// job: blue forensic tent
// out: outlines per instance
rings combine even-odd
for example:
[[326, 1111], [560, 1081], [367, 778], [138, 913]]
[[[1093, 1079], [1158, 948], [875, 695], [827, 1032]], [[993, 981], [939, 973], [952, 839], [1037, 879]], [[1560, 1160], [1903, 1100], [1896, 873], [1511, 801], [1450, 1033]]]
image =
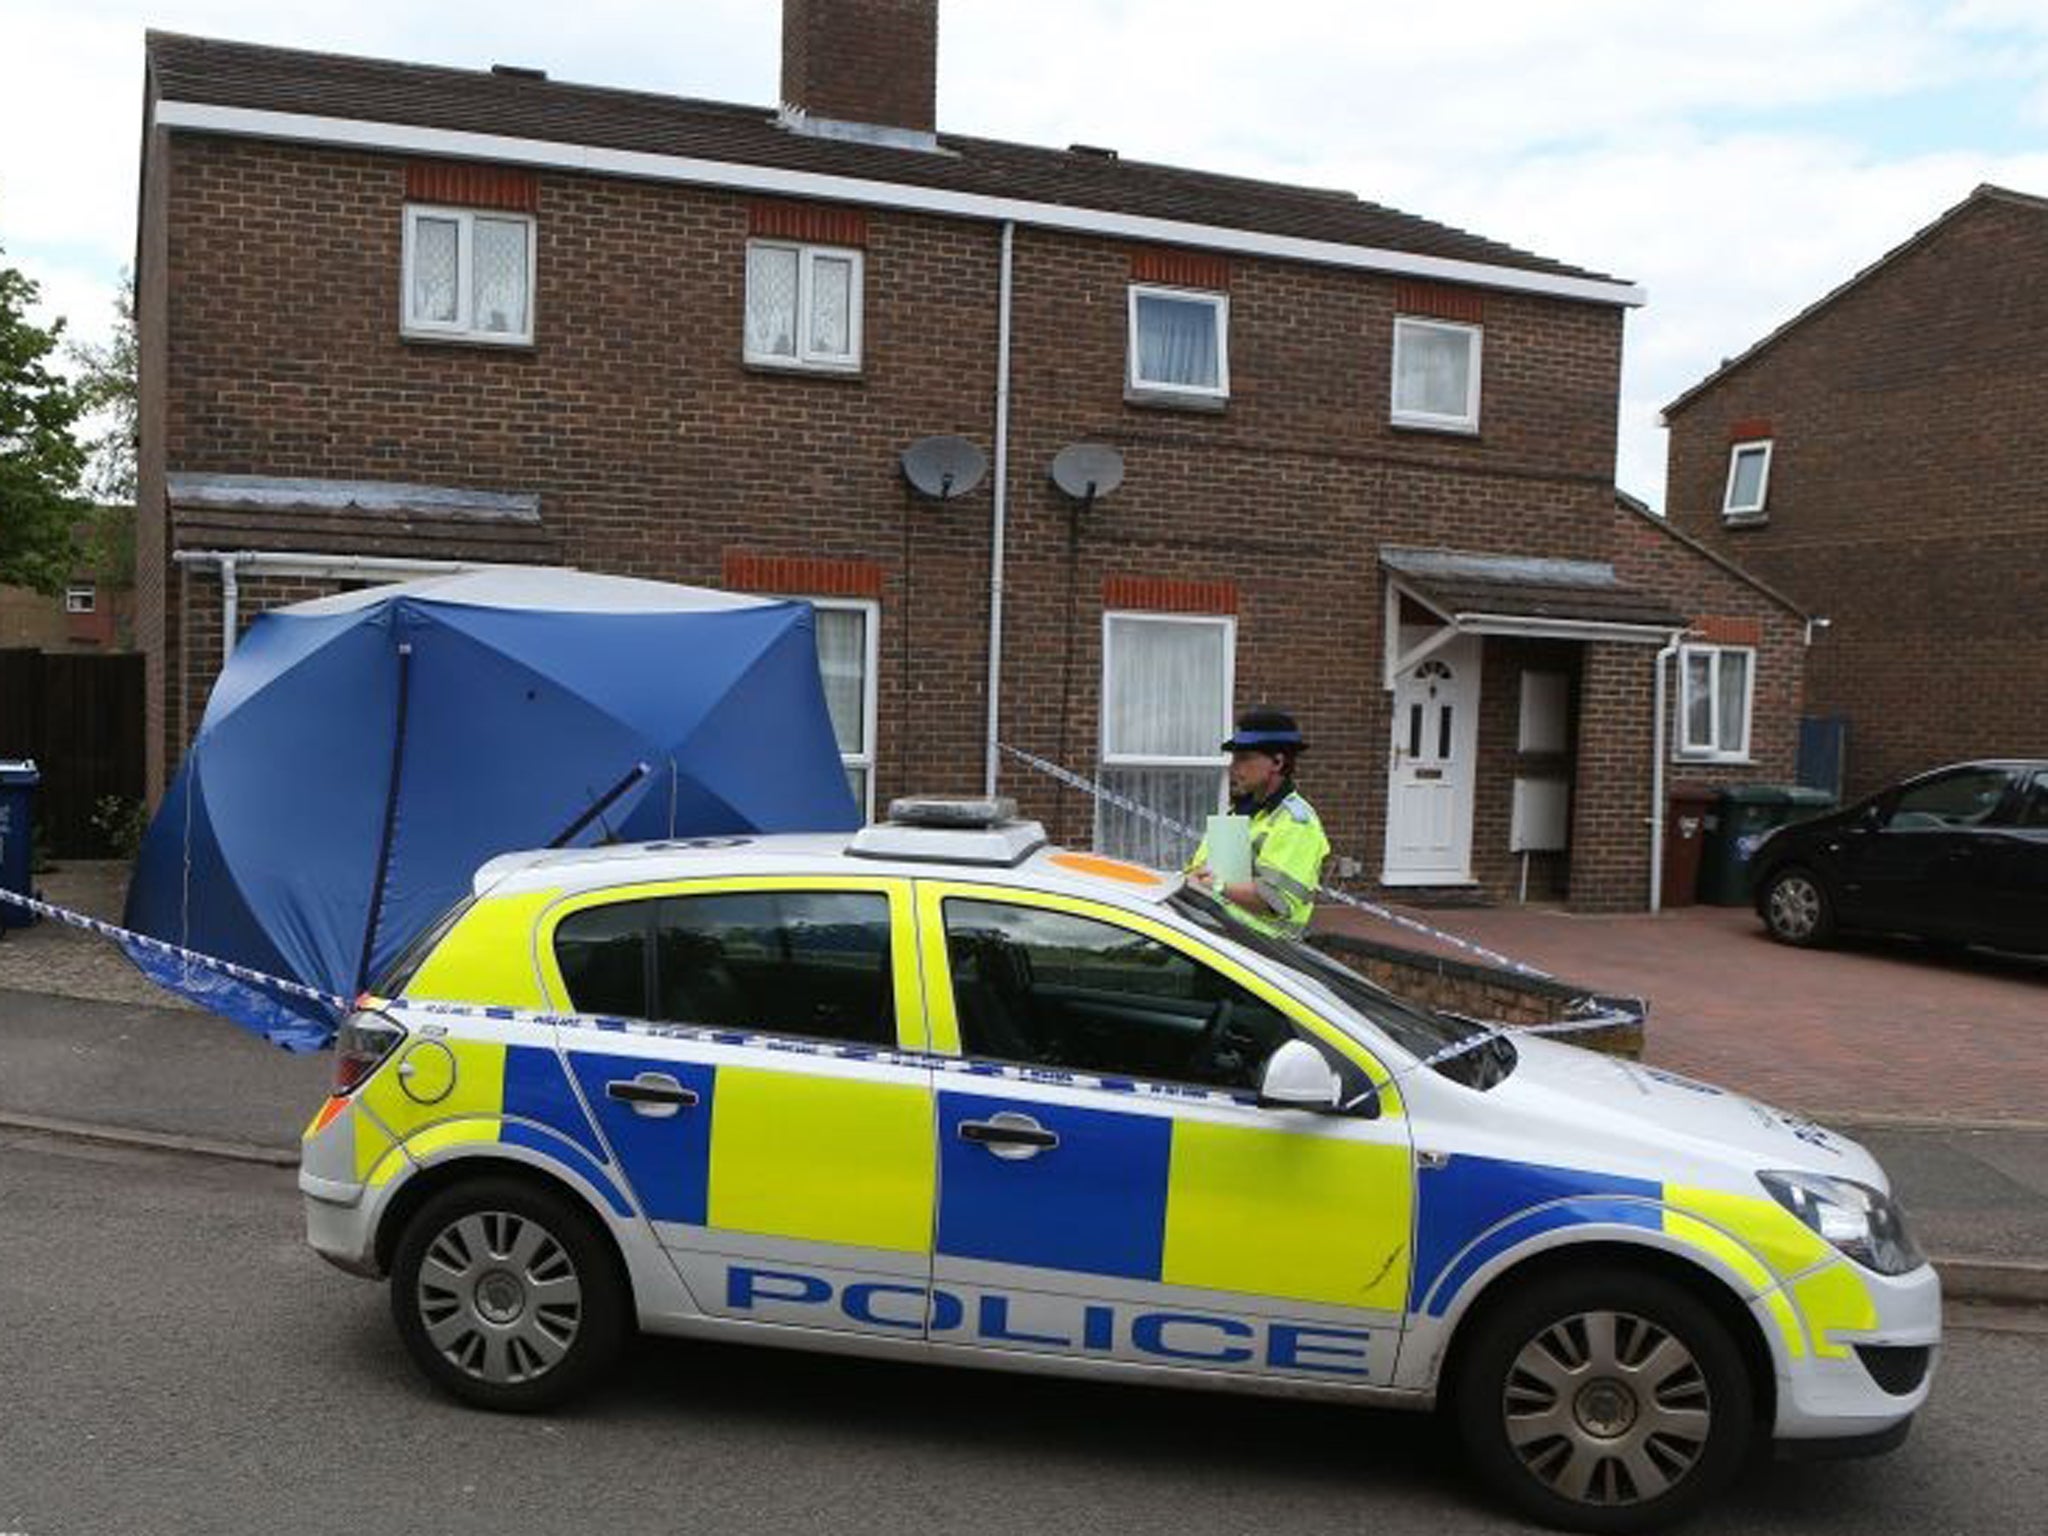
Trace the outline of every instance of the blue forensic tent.
[[[612, 840], [855, 828], [860, 820], [841, 762], [820, 674], [809, 605], [553, 569], [500, 568], [350, 593], [272, 611], [256, 619], [219, 678], [186, 761], [146, 835], [130, 889], [126, 926], [159, 939], [347, 998], [370, 985], [429, 923], [468, 891], [476, 868], [501, 851]], [[326, 1044], [335, 1023], [318, 1004], [190, 973], [175, 960], [153, 962], [130, 947], [154, 978], [294, 1049]]]

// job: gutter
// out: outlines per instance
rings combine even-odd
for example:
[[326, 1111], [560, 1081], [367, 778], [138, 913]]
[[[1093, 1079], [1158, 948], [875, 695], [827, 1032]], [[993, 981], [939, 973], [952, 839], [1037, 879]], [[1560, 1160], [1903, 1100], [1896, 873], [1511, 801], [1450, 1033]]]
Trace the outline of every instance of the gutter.
[[157, 105], [157, 124], [164, 128], [445, 158], [480, 160], [827, 201], [1066, 231], [1365, 270], [1625, 307], [1642, 306], [1648, 297], [1640, 286], [1611, 279], [1569, 276], [1320, 239], [1264, 233], [1223, 226], [831, 174], [513, 136], [164, 99]]
[[180, 566], [212, 566], [219, 571], [223, 592], [223, 666], [230, 659], [237, 640], [240, 574], [245, 571], [344, 580], [365, 578], [391, 580], [451, 574], [496, 568], [499, 563], [265, 551], [178, 550], [171, 557]]

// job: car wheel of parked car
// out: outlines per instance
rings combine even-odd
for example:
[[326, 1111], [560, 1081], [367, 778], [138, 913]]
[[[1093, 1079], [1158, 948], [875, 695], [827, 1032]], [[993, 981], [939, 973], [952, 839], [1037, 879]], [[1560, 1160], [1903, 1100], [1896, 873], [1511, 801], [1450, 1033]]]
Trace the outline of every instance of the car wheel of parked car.
[[1818, 878], [1803, 868], [1793, 867], [1779, 871], [1770, 878], [1763, 902], [1763, 913], [1767, 928], [1774, 938], [1791, 945], [1816, 946], [1830, 942], [1834, 932], [1834, 921], [1830, 899]]
[[607, 1241], [584, 1210], [547, 1188], [510, 1178], [492, 1177], [465, 1182], [431, 1197], [408, 1223], [395, 1250], [390, 1296], [398, 1331], [417, 1365], [442, 1389], [480, 1408], [518, 1412], [551, 1407], [588, 1388], [615, 1357], [626, 1332], [629, 1295]]
[[1708, 1307], [1674, 1282], [1644, 1272], [1557, 1272], [1526, 1287], [1476, 1322], [1478, 1331], [1461, 1354], [1453, 1405], [1474, 1467], [1501, 1496], [1528, 1516], [1549, 1525], [1591, 1532], [1634, 1532], [1682, 1518], [1731, 1480], [1747, 1455], [1755, 1421], [1751, 1386], [1738, 1346]]

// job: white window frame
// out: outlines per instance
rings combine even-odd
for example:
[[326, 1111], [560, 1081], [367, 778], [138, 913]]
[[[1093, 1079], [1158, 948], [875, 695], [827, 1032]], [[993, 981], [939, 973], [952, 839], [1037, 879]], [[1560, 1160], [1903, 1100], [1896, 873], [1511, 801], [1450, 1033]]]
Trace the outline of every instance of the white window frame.
[[[1768, 501], [1769, 481], [1775, 442], [1769, 438], [1754, 438], [1736, 442], [1731, 445], [1725, 482], [1722, 515], [1726, 518], [1756, 517], [1765, 513]], [[1743, 455], [1760, 451], [1763, 456], [1755, 501], [1738, 505], [1734, 500], [1738, 466]]]
[[96, 582], [74, 582], [67, 585], [65, 593], [65, 613], [75, 615], [89, 615], [96, 612]]
[[[1127, 291], [1127, 389], [1132, 395], [1222, 402], [1229, 398], [1229, 297], [1224, 293], [1154, 284], [1132, 283]], [[1217, 386], [1205, 386], [1140, 378], [1139, 303], [1144, 296], [1209, 304], [1215, 315], [1217, 350]]]
[[[744, 362], [756, 366], [806, 372], [855, 373], [861, 371], [864, 346], [864, 251], [858, 248], [757, 237], [747, 242], [748, 260], [742, 275], [742, 322]], [[788, 250], [798, 256], [798, 277], [793, 334], [797, 351], [794, 356], [754, 350], [746, 317], [749, 297], [746, 291], [751, 275], [751, 252], [757, 249]], [[812, 352], [807, 343], [809, 313], [814, 294], [814, 267], [820, 257], [851, 261], [849, 304], [849, 351], [845, 356]]]
[[[1390, 362], [1390, 420], [1395, 425], [1443, 431], [1476, 434], [1479, 428], [1483, 353], [1483, 326], [1403, 315], [1395, 317]], [[1462, 414], [1448, 414], [1402, 409], [1398, 402], [1403, 334], [1418, 330], [1456, 333], [1470, 339], [1470, 359], [1466, 405]]]
[[865, 750], [852, 753], [840, 751], [843, 768], [863, 770], [865, 790], [864, 818], [871, 823], [874, 818], [876, 738], [878, 715], [878, 678], [880, 602], [870, 599], [790, 595], [794, 600], [806, 602], [815, 610], [858, 611], [865, 615], [862, 704], [862, 739]]
[[[1102, 624], [1102, 659], [1098, 725], [1098, 763], [1101, 768], [1211, 768], [1220, 770], [1217, 811], [1227, 808], [1229, 791], [1228, 774], [1229, 754], [1221, 751], [1191, 756], [1161, 756], [1111, 752], [1109, 702], [1114, 626], [1120, 621], [1221, 627], [1224, 637], [1224, 658], [1220, 741], [1230, 733], [1230, 705], [1235, 696], [1235, 655], [1236, 621], [1233, 616], [1172, 614], [1130, 609], [1104, 609]], [[1102, 801], [1096, 801], [1093, 835], [1095, 847], [1102, 846]]]
[[[1675, 690], [1677, 704], [1673, 721], [1673, 759], [1681, 762], [1749, 763], [1754, 724], [1757, 653], [1753, 647], [1700, 644], [1681, 645], [1678, 654], [1678, 684]], [[1732, 747], [1721, 745], [1720, 680], [1722, 656], [1739, 655], [1746, 658], [1742, 741]], [[1710, 658], [1708, 685], [1710, 742], [1702, 746], [1688, 740], [1690, 713], [1688, 706], [1689, 656], [1706, 655]]]
[[[424, 339], [453, 339], [490, 345], [531, 346], [535, 332], [537, 297], [537, 221], [530, 214], [487, 208], [466, 208], [407, 203], [404, 212], [402, 276], [400, 300], [401, 334]], [[485, 331], [474, 328], [474, 224], [478, 217], [523, 225], [526, 233], [526, 328], [520, 332]], [[417, 226], [425, 218], [453, 220], [457, 225], [457, 302], [454, 322], [440, 322], [418, 318], [413, 314], [414, 270]]]

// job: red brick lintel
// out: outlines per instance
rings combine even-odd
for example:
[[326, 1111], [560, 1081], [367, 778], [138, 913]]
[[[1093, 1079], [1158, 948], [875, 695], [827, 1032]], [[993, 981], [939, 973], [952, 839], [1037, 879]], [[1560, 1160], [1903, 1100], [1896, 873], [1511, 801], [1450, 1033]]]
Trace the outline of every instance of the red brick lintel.
[[1705, 643], [1758, 647], [1763, 639], [1762, 624], [1760, 619], [1710, 615], [1695, 617], [1690, 627], [1690, 637]]
[[1403, 281], [1397, 285], [1396, 306], [1400, 313], [1481, 325], [1484, 319], [1484, 298], [1476, 289], [1413, 281]]
[[1230, 285], [1230, 264], [1227, 258], [1217, 255], [1154, 247], [1132, 247], [1130, 251], [1130, 277], [1133, 282], [1226, 292]]
[[1728, 431], [1728, 438], [1731, 443], [1768, 440], [1774, 436], [1770, 419], [1761, 417], [1748, 417], [1731, 422]]
[[729, 547], [723, 554], [723, 581], [728, 590], [805, 597], [851, 597], [880, 599], [885, 575], [880, 564], [865, 560], [769, 555]]
[[749, 236], [846, 247], [865, 247], [867, 240], [866, 214], [859, 209], [790, 201], [758, 199], [749, 204]]
[[474, 207], [534, 213], [538, 204], [538, 176], [532, 169], [432, 160], [412, 160], [406, 166], [406, 198], [411, 202], [466, 207]]
[[1236, 584], [1229, 580], [1201, 582], [1151, 577], [1111, 575], [1104, 579], [1103, 600], [1106, 608], [1157, 612], [1203, 614], [1237, 614], [1239, 601]]

